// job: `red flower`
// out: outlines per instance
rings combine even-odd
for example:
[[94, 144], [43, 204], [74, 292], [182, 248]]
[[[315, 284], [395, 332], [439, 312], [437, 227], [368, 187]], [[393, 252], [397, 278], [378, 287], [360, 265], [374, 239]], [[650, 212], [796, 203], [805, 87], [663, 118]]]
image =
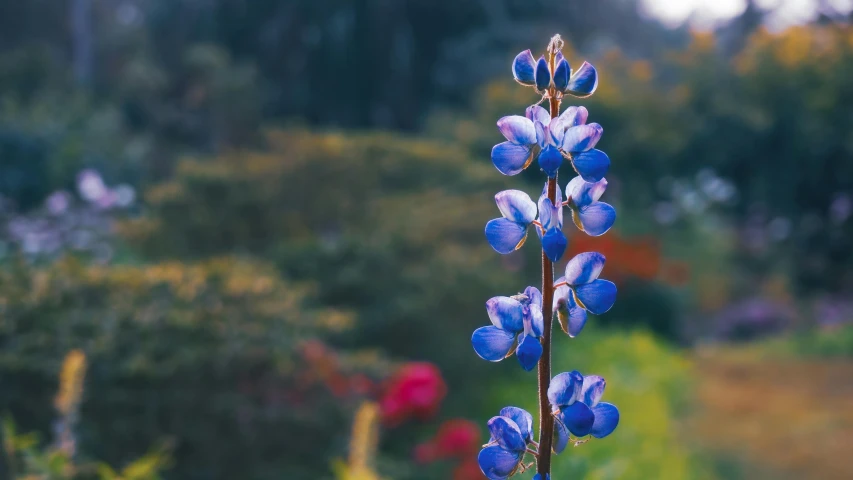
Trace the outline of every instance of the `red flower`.
[[439, 429], [433, 441], [439, 458], [456, 457], [467, 457], [473, 455], [479, 450], [481, 442], [481, 432], [478, 426], [474, 422], [463, 419], [453, 419], [443, 423]]
[[481, 441], [481, 431], [475, 423], [464, 419], [453, 419], [445, 422], [441, 425], [433, 439], [417, 446], [414, 452], [415, 460], [420, 463], [427, 463], [437, 460], [451, 458], [473, 458], [480, 447]]
[[482, 480], [483, 475], [475, 458], [473, 456], [459, 464], [453, 473], [453, 480]]
[[446, 385], [437, 367], [430, 363], [421, 362], [405, 364], [392, 378], [380, 403], [383, 420], [389, 425], [398, 425], [410, 417], [414, 417], [423, 420], [430, 418], [435, 414], [441, 401], [446, 394]]

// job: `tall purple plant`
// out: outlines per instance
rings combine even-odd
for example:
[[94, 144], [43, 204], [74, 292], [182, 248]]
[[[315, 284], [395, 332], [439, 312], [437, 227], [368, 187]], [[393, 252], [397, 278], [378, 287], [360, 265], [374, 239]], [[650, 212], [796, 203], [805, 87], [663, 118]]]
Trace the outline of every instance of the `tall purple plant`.
[[[576, 371], [561, 373], [551, 378], [551, 332], [555, 313], [562, 330], [572, 338], [580, 334], [589, 313], [604, 314], [615, 303], [616, 287], [612, 282], [598, 278], [605, 264], [605, 257], [597, 252], [580, 253], [567, 263], [564, 276], [554, 281], [554, 263], [561, 260], [568, 243], [563, 231], [563, 208], [569, 207], [575, 226], [590, 236], [604, 235], [612, 226], [616, 217], [615, 208], [599, 200], [608, 185], [605, 177], [610, 165], [609, 156], [595, 148], [604, 131], [598, 123], [587, 123], [588, 110], [581, 106], [570, 106], [560, 113], [561, 101], [568, 96], [584, 98], [593, 94], [598, 84], [597, 71], [586, 61], [574, 72], [562, 53], [563, 42], [558, 34], [551, 39], [545, 55], [536, 60], [530, 49], [518, 54], [512, 64], [513, 76], [518, 83], [534, 88], [541, 101], [527, 108], [524, 116], [514, 115], [501, 118], [496, 124], [506, 140], [493, 148], [491, 157], [496, 168], [505, 175], [516, 175], [536, 161], [547, 177], [539, 202], [534, 202], [525, 192], [514, 190], [501, 191], [494, 197], [502, 217], [487, 222], [485, 232], [488, 242], [498, 253], [508, 254], [522, 247], [532, 225], [540, 239], [542, 250], [542, 291], [531, 285], [518, 295], [494, 297], [487, 301], [486, 308], [492, 325], [477, 329], [472, 336], [473, 349], [483, 359], [496, 362], [515, 354], [522, 367], [529, 372], [538, 366], [539, 440], [535, 441], [531, 414], [517, 407], [506, 407], [488, 422], [491, 438], [477, 457], [481, 469], [488, 479], [502, 480], [534, 466], [523, 461], [530, 454], [536, 461], [535, 480], [550, 480], [551, 455], [561, 453], [569, 443], [578, 445], [589, 440], [585, 437], [603, 438], [614, 431], [619, 421], [619, 412], [613, 404], [600, 402], [606, 381], [597, 375], [584, 376]], [[558, 172], [565, 159], [577, 175], [565, 186], [565, 201], [558, 185]], [[547, 100], [548, 110], [539, 105]]]

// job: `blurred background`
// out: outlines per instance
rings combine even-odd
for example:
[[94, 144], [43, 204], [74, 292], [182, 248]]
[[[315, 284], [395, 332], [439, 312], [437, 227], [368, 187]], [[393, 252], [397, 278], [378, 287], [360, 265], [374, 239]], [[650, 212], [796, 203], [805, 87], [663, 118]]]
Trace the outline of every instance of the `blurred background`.
[[568, 450], [555, 461], [554, 479], [853, 479], [853, 179], [853, 0], [141, 0], [0, 0], [0, 405], [3, 479], [198, 480], [236, 479], [471, 480], [482, 478], [473, 459], [486, 438], [485, 421], [510, 403], [535, 411], [535, 378], [510, 361], [488, 365], [470, 347], [471, 331], [488, 323], [483, 302], [539, 282], [538, 245], [502, 258], [485, 243], [483, 225], [497, 214], [492, 195], [504, 188], [542, 189], [535, 169], [508, 180], [493, 169], [488, 151], [502, 139], [494, 122], [539, 100], [511, 80], [510, 63], [519, 50], [542, 52], [553, 33], [563, 34], [572, 66], [588, 60], [599, 68], [599, 93], [582, 103], [607, 132], [599, 146], [613, 159], [606, 200], [618, 208], [620, 221], [605, 237], [589, 238], [567, 225], [571, 254], [594, 249], [608, 256], [604, 277], [618, 282], [620, 296], [612, 312], [592, 320], [577, 340], [555, 334], [554, 370], [601, 374], [609, 380], [605, 399], [620, 406], [623, 421], [613, 436]]

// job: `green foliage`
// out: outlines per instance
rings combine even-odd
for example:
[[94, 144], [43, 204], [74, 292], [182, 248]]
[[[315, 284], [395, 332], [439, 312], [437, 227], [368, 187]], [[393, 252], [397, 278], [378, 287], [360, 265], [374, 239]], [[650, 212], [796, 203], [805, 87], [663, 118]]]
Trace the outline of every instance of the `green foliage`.
[[86, 479], [111, 480], [162, 480], [160, 473], [170, 465], [168, 448], [163, 447], [153, 450], [142, 457], [131, 462], [118, 473], [106, 463], [88, 464], [76, 464], [64, 450], [48, 446], [40, 447], [37, 433], [18, 434], [14, 422], [8, 416], [2, 420], [2, 434], [7, 473], [11, 476], [11, 480], [82, 480]]
[[[437, 362], [459, 394], [453, 398], [462, 413], [469, 374], [488, 371], [470, 350], [470, 332], [484, 321], [483, 302], [496, 292], [524, 289], [518, 279], [502, 274], [504, 268], [483, 239], [482, 226], [497, 213], [491, 196], [504, 185], [485, 165], [475, 165], [465, 151], [445, 143], [412, 139], [388, 133], [359, 134], [314, 133], [300, 129], [270, 132], [266, 151], [236, 152], [209, 159], [186, 160], [179, 165], [174, 178], [145, 192], [150, 214], [121, 226], [125, 239], [152, 258], [176, 258], [246, 250], [273, 258], [289, 278], [317, 281], [318, 300], [324, 304], [358, 312], [357, 329], [338, 339], [339, 346], [381, 348], [393, 356], [428, 359]], [[516, 270], [534, 271], [538, 264], [533, 249], [510, 259]]]
[[[230, 479], [253, 471], [253, 478], [265, 478], [264, 469], [296, 475], [321, 458], [304, 456], [325, 440], [341, 410], [332, 400], [298, 377], [300, 366], [296, 348], [300, 340], [343, 330], [351, 325], [351, 316], [338, 310], [312, 309], [306, 304], [311, 287], [283, 281], [273, 269], [255, 261], [224, 257], [193, 264], [170, 262], [141, 266], [88, 266], [69, 259], [42, 269], [16, 263], [0, 268], [0, 379], [0, 410], [10, 410], [20, 424], [46, 431], [51, 422], [51, 402], [62, 353], [78, 347], [85, 352], [91, 365], [80, 413], [79, 450], [113, 464], [124, 464], [162, 438], [175, 440], [176, 478], [206, 478], [213, 473]], [[295, 443], [292, 431], [304, 432]]]

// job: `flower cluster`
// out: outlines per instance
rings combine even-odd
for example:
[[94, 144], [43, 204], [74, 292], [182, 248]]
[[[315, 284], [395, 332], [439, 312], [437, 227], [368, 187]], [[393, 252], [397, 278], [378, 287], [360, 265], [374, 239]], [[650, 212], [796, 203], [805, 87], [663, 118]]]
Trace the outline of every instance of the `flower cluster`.
[[523, 471], [527, 468], [523, 463], [524, 456], [528, 451], [528, 445], [534, 444], [533, 439], [533, 422], [531, 414], [519, 407], [506, 407], [501, 410], [499, 415], [490, 419], [487, 425], [491, 436], [489, 441], [480, 452], [478, 456], [478, 462], [483, 473], [491, 480], [503, 480], [519, 471]]
[[133, 208], [136, 198], [136, 192], [130, 185], [122, 184], [112, 187], [107, 185], [97, 170], [87, 169], [80, 172], [77, 177], [77, 195], [65, 190], [58, 190], [49, 195], [40, 208], [22, 212], [16, 208], [14, 200], [0, 195], [0, 259], [14, 251], [22, 253], [25, 258], [36, 261], [56, 258], [69, 253], [87, 255], [99, 263], [107, 263], [113, 258], [115, 251], [114, 241], [115, 233], [114, 222], [117, 216], [126, 213]]
[[[536, 104], [527, 108], [524, 115], [504, 116], [496, 124], [505, 141], [492, 147], [491, 159], [498, 171], [505, 175], [518, 175], [535, 161], [548, 178], [536, 203], [522, 190], [506, 190], [496, 194], [495, 201], [502, 216], [486, 223], [485, 236], [492, 248], [500, 254], [512, 253], [524, 246], [531, 226], [535, 228], [541, 243], [543, 259], [543, 290], [530, 286], [518, 295], [493, 297], [485, 303], [492, 325], [475, 329], [471, 343], [477, 355], [486, 360], [496, 362], [515, 354], [523, 369], [529, 371], [538, 365], [540, 382], [545, 383], [550, 377], [551, 328], [555, 311], [561, 328], [571, 337], [577, 336], [584, 327], [589, 313], [599, 315], [609, 311], [615, 301], [617, 288], [613, 282], [599, 278], [605, 264], [605, 256], [596, 252], [580, 253], [567, 262], [564, 276], [554, 281], [552, 264], [560, 261], [568, 247], [568, 239], [563, 231], [564, 207], [570, 210], [573, 222], [580, 231], [592, 237], [604, 235], [615, 224], [616, 212], [612, 206], [600, 200], [609, 184], [605, 178], [610, 166], [610, 157], [596, 148], [604, 131], [599, 123], [588, 123], [589, 112], [584, 106], [570, 106], [560, 113], [560, 103], [568, 95], [582, 98], [593, 94], [598, 84], [597, 71], [586, 61], [574, 72], [562, 53], [562, 40], [556, 35], [549, 44], [547, 54], [536, 60], [530, 50], [519, 53], [512, 64], [512, 73], [517, 83], [532, 87], [548, 103], [550, 111]], [[517, 407], [506, 407], [488, 422], [491, 439], [480, 452], [478, 459], [480, 469], [490, 480], [503, 480], [532, 466], [523, 462], [528, 453], [535, 458], [537, 466], [534, 480], [550, 480], [550, 454], [562, 452], [571, 441], [578, 445], [587, 441], [584, 437], [602, 438], [613, 432], [619, 422], [619, 412], [612, 404], [600, 402], [606, 381], [598, 375], [584, 376], [574, 371], [559, 374], [546, 384], [540, 384], [540, 443], [535, 443], [531, 414]], [[557, 176], [565, 159], [576, 175], [563, 188], [559, 188]]]
[[619, 411], [613, 404], [600, 402], [606, 383], [604, 378], [595, 375], [585, 376], [576, 371], [559, 374], [552, 379], [547, 392], [549, 402], [553, 408], [552, 412], [556, 419], [553, 448], [556, 453], [562, 452], [571, 440], [571, 434], [578, 438], [590, 435], [596, 438], [604, 438], [615, 430], [619, 420]]
[[487, 301], [486, 306], [489, 317], [493, 325], [479, 328], [473, 334], [472, 341], [475, 351], [481, 358], [495, 362], [510, 356], [518, 335], [518, 340], [515, 353], [524, 370], [530, 371], [537, 365], [542, 353], [542, 347], [539, 340], [543, 332], [543, 319], [541, 311], [542, 299], [540, 291], [534, 287], [527, 287], [524, 293], [510, 297], [495, 297]]

